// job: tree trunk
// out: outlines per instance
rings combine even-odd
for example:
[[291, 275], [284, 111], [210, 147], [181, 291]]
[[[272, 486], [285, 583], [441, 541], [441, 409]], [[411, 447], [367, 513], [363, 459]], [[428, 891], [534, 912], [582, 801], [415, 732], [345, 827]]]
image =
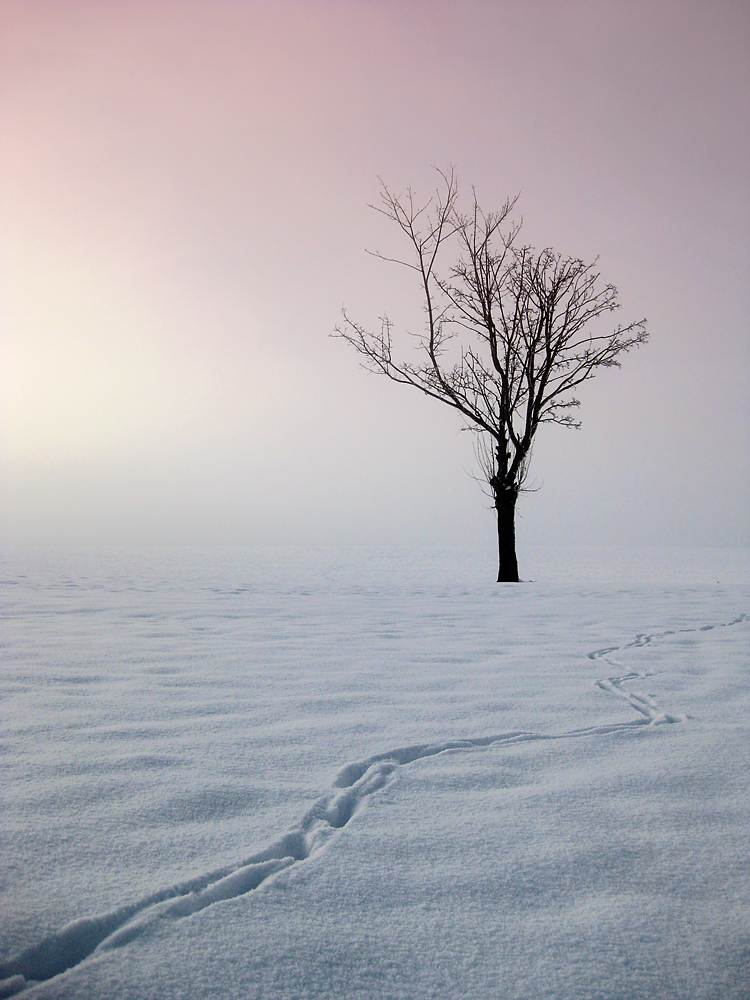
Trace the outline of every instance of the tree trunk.
[[519, 582], [518, 567], [515, 540], [515, 510], [518, 493], [517, 489], [495, 490], [495, 505], [497, 513], [499, 568], [497, 582]]

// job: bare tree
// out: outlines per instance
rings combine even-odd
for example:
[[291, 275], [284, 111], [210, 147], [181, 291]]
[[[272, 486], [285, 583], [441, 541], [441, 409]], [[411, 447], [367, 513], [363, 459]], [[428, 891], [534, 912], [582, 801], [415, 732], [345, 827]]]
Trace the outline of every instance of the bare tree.
[[[515, 200], [506, 201], [499, 211], [484, 214], [475, 197], [469, 214], [459, 211], [457, 179], [452, 168], [440, 173], [441, 183], [433, 199], [418, 204], [411, 189], [400, 199], [381, 181], [381, 204], [374, 207], [399, 226], [411, 246], [408, 260], [375, 255], [412, 269], [418, 277], [426, 318], [425, 331], [416, 338], [420, 358], [414, 363], [394, 355], [392, 322], [384, 314], [378, 332], [370, 332], [343, 310], [344, 322], [334, 332], [354, 346], [368, 369], [415, 388], [462, 413], [467, 427], [479, 433], [478, 457], [496, 509], [499, 556], [498, 583], [519, 581], [515, 539], [516, 501], [527, 475], [533, 441], [541, 423], [554, 423], [577, 429], [575, 389], [603, 368], [619, 366], [621, 355], [647, 340], [645, 320], [603, 330], [597, 319], [620, 308], [615, 286], [601, 283], [595, 264], [562, 255], [548, 248], [538, 251], [519, 242], [520, 224], [509, 223]], [[446, 271], [436, 269], [446, 253], [452, 253]]]

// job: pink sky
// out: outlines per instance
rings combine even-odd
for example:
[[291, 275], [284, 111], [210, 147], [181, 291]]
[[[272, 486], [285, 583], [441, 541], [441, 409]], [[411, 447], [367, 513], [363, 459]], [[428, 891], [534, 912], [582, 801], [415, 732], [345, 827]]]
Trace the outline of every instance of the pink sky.
[[750, 162], [748, 135], [750, 10], [745, 2], [503, 1], [493, 2], [242, 2], [238, 0], [0, 1], [2, 156], [2, 534], [9, 543], [477, 542], [491, 544], [493, 524], [478, 487], [463, 470], [473, 467], [471, 443], [450, 412], [361, 371], [344, 344], [328, 338], [343, 303], [365, 323], [384, 311], [412, 328], [420, 322], [418, 295], [406, 275], [364, 254], [365, 248], [399, 249], [386, 223], [366, 206], [377, 197], [377, 178], [430, 193], [433, 164], [455, 163], [467, 191], [473, 183], [487, 208], [520, 191], [526, 240], [600, 260], [602, 274], [619, 286], [624, 319], [648, 316], [653, 342], [584, 392], [581, 433], [542, 429], [531, 475], [541, 490], [523, 501], [520, 541], [750, 544], [749, 382]]

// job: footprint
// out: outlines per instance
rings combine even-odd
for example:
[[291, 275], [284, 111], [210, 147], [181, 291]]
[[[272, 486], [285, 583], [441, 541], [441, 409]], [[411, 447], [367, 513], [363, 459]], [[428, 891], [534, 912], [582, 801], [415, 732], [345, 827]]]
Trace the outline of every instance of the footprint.
[[[554, 734], [518, 731], [395, 748], [343, 766], [337, 773], [331, 791], [319, 798], [302, 818], [298, 826], [261, 851], [232, 867], [219, 869], [166, 888], [139, 901], [96, 916], [79, 918], [0, 965], [0, 998], [14, 996], [38, 982], [48, 980], [85, 961], [96, 952], [124, 946], [155, 927], [159, 920], [182, 920], [209, 906], [254, 892], [280, 872], [303, 863], [322, 849], [349, 824], [368, 797], [393, 781], [398, 768], [445, 752], [478, 750], [491, 746], [600, 736], [660, 723], [682, 722], [681, 717], [663, 712], [650, 695], [625, 690], [623, 685], [650, 675], [624, 670], [610, 655], [622, 649], [644, 647], [678, 632], [668, 631], [639, 635], [626, 645], [603, 647], [587, 654], [591, 661], [603, 660], [619, 672], [593, 682], [603, 691], [626, 700], [640, 717], [631, 721], [590, 727]], [[741, 624], [750, 617], [744, 613], [728, 623], [679, 630], [679, 634], [704, 631]]]

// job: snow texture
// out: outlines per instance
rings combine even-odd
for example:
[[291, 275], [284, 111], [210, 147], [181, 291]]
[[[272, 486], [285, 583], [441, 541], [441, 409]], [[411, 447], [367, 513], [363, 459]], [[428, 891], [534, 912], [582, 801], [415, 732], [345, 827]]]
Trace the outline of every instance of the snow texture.
[[334, 552], [124, 551], [14, 553], [4, 561], [3, 747], [6, 770], [1, 889], [0, 998], [365, 997], [736, 998], [750, 997], [750, 795], [747, 791], [750, 603], [748, 553], [735, 551], [537, 552], [533, 584], [496, 587], [481, 560]]

